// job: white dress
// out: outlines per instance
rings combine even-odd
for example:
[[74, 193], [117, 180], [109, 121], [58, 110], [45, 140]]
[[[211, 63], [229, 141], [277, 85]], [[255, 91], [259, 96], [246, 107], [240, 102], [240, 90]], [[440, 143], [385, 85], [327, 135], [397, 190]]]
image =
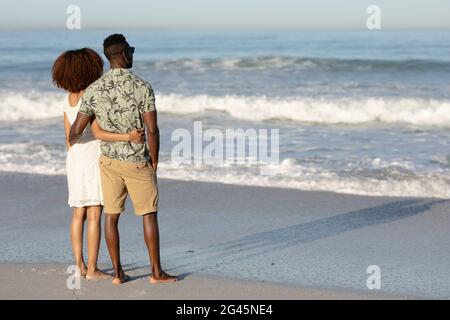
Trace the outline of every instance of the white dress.
[[[102, 193], [98, 160], [101, 153], [100, 148], [100, 141], [95, 139], [91, 131], [90, 123], [88, 125], [79, 141], [70, 148], [67, 154], [66, 162], [66, 166], [69, 194], [68, 201], [69, 207], [81, 207], [99, 205], [103, 205], [103, 197]], [[81, 102], [81, 98], [76, 106], [70, 106], [67, 95], [64, 106], [64, 111], [70, 124], [74, 124]]]

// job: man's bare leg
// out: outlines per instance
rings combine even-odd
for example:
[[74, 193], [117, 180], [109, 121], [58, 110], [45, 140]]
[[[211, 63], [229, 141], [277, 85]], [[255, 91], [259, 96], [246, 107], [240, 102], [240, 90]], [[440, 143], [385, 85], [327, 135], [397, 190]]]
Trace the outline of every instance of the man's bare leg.
[[159, 234], [158, 222], [157, 217], [157, 211], [143, 216], [143, 220], [144, 236], [151, 264], [152, 272], [150, 279], [150, 283], [162, 283], [173, 282], [177, 281], [177, 278], [168, 274], [162, 270], [160, 259]]
[[86, 208], [73, 208], [73, 215], [70, 229], [71, 235], [71, 240], [73, 253], [77, 267], [79, 268], [80, 274], [83, 278], [87, 272], [87, 268], [83, 256], [83, 243], [84, 223], [86, 219]]
[[118, 223], [120, 215], [118, 214], [105, 214], [105, 234], [107, 245], [114, 271], [114, 277], [112, 281], [113, 284], [121, 284], [127, 281], [127, 278], [122, 269], [120, 258], [120, 241], [119, 236]]
[[97, 263], [99, 251], [101, 236], [101, 222], [102, 206], [91, 206], [87, 208], [87, 214], [88, 226], [87, 230], [88, 252], [88, 266], [86, 275], [86, 279], [93, 280], [107, 279], [111, 278], [111, 276], [101, 271], [97, 267]]

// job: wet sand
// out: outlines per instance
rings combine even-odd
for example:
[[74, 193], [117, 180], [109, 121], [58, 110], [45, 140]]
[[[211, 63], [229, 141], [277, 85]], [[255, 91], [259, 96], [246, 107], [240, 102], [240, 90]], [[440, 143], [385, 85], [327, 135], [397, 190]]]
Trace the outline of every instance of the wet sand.
[[[0, 297], [5, 298], [55, 298], [70, 299], [79, 297], [88, 299], [107, 298], [193, 299], [202, 298], [258, 299], [373, 298], [385, 297], [406, 298], [450, 298], [450, 275], [447, 270], [450, 263], [450, 206], [448, 200], [405, 198], [367, 197], [319, 192], [308, 192], [276, 188], [266, 188], [168, 180], [160, 180], [160, 209], [159, 216], [163, 267], [170, 273], [182, 275], [184, 279], [178, 283], [154, 288], [146, 280], [149, 264], [143, 239], [141, 218], [135, 216], [129, 204], [120, 222], [122, 260], [125, 267], [136, 279], [118, 290], [108, 282], [82, 282], [83, 290], [69, 291], [64, 284], [67, 276], [63, 271], [72, 263], [69, 234], [70, 210], [66, 205], [67, 190], [65, 177], [6, 173], [0, 173]], [[366, 285], [368, 277], [367, 268], [372, 265], [380, 266], [381, 274], [381, 290], [369, 290]], [[106, 269], [111, 267], [105, 244], [102, 240], [99, 264]]]

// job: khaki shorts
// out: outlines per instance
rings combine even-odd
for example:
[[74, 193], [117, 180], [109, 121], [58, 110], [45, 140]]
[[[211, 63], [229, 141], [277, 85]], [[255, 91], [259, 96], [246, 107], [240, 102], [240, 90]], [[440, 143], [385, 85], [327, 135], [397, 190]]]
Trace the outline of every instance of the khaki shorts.
[[119, 161], [111, 159], [102, 155], [99, 160], [102, 189], [104, 198], [104, 211], [108, 214], [121, 214], [125, 209], [125, 201], [129, 192], [136, 215], [143, 215], [158, 211], [158, 197], [157, 178], [155, 172], [148, 162], [137, 162], [139, 163]]

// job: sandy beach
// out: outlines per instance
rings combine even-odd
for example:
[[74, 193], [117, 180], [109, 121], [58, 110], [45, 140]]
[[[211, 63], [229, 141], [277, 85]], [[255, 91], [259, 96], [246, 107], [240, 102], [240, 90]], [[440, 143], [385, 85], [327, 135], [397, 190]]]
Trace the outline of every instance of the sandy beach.
[[80, 289], [67, 290], [66, 283], [69, 274], [66, 273], [67, 266], [63, 264], [16, 264], [2, 263], [0, 267], [0, 282], [3, 288], [0, 292], [0, 299], [13, 300], [33, 299], [44, 300], [50, 299], [63, 300], [87, 300], [98, 299], [143, 300], [147, 299], [154, 300], [297, 300], [301, 299], [328, 300], [353, 299], [358, 300], [405, 299], [409, 298], [373, 293], [364, 293], [351, 290], [342, 290], [320, 289], [258, 281], [240, 280], [215, 276], [197, 275], [182, 275], [179, 283], [162, 285], [149, 285], [148, 280], [148, 267], [126, 269], [132, 280], [119, 287], [113, 285], [107, 281], [100, 281], [94, 282], [82, 279]]
[[[169, 180], [159, 180], [161, 198], [159, 215], [163, 266], [170, 272], [181, 276], [183, 280], [176, 284], [152, 286], [147, 282], [149, 265], [143, 240], [141, 220], [133, 214], [129, 205], [120, 222], [122, 262], [134, 280], [117, 289], [107, 281], [97, 282], [82, 281], [82, 290], [70, 290], [66, 288], [66, 269], [72, 262], [69, 235], [70, 211], [66, 203], [67, 188], [65, 176], [34, 175], [11, 173], [0, 173], [0, 231], [0, 299], [277, 299], [309, 299], [450, 298], [450, 278], [448, 267], [450, 262], [449, 201], [440, 199], [368, 197], [328, 193]], [[380, 266], [381, 274], [381, 290], [368, 290], [366, 283], [368, 277], [367, 268], [372, 265]], [[110, 262], [103, 239], [99, 263], [106, 271], [110, 270]]]

